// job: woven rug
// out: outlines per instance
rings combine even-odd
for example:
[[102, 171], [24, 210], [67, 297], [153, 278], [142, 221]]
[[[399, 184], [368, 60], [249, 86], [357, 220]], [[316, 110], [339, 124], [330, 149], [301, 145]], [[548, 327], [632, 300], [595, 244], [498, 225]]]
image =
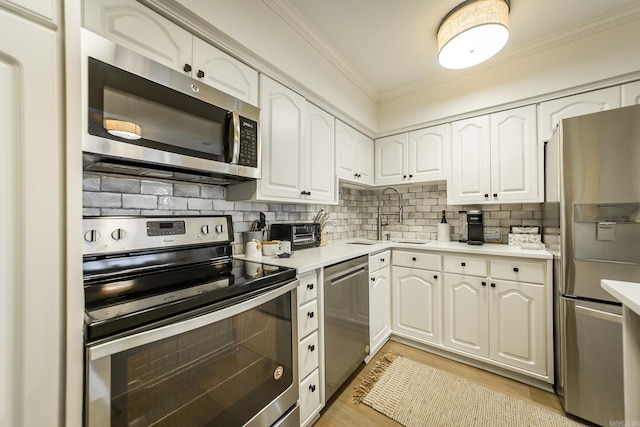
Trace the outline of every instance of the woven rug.
[[397, 354], [387, 354], [376, 365], [360, 386], [355, 387], [353, 399], [356, 404], [362, 402], [379, 412], [407, 427], [441, 426], [481, 426], [503, 427], [578, 426], [582, 425], [561, 415], [530, 403], [495, 391], [448, 373], [410, 360]]

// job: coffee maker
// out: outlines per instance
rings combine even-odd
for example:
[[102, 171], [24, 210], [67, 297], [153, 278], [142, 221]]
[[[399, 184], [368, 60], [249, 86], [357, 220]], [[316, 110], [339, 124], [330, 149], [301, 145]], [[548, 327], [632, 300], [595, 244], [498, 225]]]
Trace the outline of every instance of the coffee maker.
[[478, 209], [473, 211], [469, 211], [467, 215], [468, 227], [467, 240], [467, 244], [472, 245], [483, 245], [484, 239], [483, 214]]

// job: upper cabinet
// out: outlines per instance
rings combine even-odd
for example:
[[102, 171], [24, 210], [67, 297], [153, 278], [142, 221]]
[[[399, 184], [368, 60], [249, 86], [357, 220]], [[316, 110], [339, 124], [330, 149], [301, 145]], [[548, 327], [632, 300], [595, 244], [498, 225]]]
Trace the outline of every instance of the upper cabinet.
[[227, 193], [227, 200], [256, 200], [313, 203], [324, 203], [337, 204], [337, 180], [335, 172], [335, 156], [334, 152], [335, 124], [334, 117], [306, 101], [302, 96], [266, 76], [261, 75], [260, 84], [262, 117], [261, 124], [261, 139], [262, 143], [261, 158], [261, 180], [250, 181], [229, 187]]
[[59, 2], [56, 0], [3, 0], [8, 4], [16, 6], [17, 8], [26, 12], [30, 18], [34, 18], [38, 20], [42, 19], [57, 25], [58, 23], [58, 6]]
[[450, 124], [441, 125], [379, 139], [375, 143], [375, 172], [374, 181], [376, 185], [390, 185], [446, 179], [449, 175], [451, 159], [451, 139]]
[[542, 202], [543, 156], [543, 145], [536, 140], [536, 106], [532, 105], [487, 115], [476, 117], [452, 123], [452, 162], [451, 177], [448, 184], [448, 203], [453, 204], [498, 203], [521, 203]]
[[355, 183], [369, 185], [373, 185], [373, 167], [374, 147], [373, 140], [360, 132], [352, 128], [339, 120], [336, 120], [336, 131], [335, 135], [336, 147], [336, 168], [338, 177], [350, 182]]
[[622, 107], [640, 104], [640, 81], [634, 82], [622, 85], [621, 89], [622, 93]]
[[543, 142], [548, 141], [552, 134], [555, 127], [561, 119], [617, 108], [621, 107], [620, 92], [620, 86], [608, 88], [551, 100], [539, 104], [539, 126], [538, 131], [539, 141]]
[[84, 2], [84, 27], [155, 61], [187, 74], [253, 105], [258, 105], [258, 72], [218, 49], [195, 37], [185, 30], [135, 1], [117, 0], [92, 0]]

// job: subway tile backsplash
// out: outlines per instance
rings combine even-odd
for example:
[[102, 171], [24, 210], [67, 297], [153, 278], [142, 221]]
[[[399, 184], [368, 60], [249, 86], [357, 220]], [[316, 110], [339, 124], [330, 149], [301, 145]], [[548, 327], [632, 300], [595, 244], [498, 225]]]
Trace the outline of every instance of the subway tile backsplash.
[[[326, 208], [335, 224], [329, 231], [331, 240], [353, 237], [366, 237], [375, 239], [377, 234], [378, 197], [382, 189], [358, 189], [340, 185], [339, 191], [339, 205], [311, 205], [284, 203], [246, 202], [233, 202], [225, 201], [225, 187], [105, 175], [85, 172], [83, 180], [83, 212], [85, 216], [114, 215], [161, 215], [165, 216], [231, 214], [235, 233], [234, 253], [243, 253], [242, 232], [250, 229], [253, 222], [259, 218], [259, 212], [264, 212], [268, 223], [283, 222], [311, 221], [321, 208]], [[468, 206], [448, 206], [446, 202], [446, 183], [396, 186], [403, 199], [403, 223], [398, 223], [397, 195], [389, 190], [381, 198], [381, 212], [388, 225], [383, 228], [383, 237], [398, 238], [437, 239], [437, 225], [440, 221], [441, 211], [445, 210], [452, 231], [451, 240], [458, 240], [460, 231], [458, 210], [483, 209], [485, 227], [495, 227], [500, 229], [503, 243], [507, 243], [510, 225], [541, 225], [543, 207], [539, 204], [515, 204]]]

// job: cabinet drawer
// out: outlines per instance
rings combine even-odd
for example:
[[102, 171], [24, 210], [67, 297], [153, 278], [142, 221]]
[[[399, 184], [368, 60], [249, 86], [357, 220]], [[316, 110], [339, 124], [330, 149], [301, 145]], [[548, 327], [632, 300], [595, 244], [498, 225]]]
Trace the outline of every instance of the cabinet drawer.
[[300, 382], [299, 396], [300, 402], [300, 426], [321, 406], [320, 389], [318, 370], [316, 370], [311, 374]]
[[544, 264], [537, 262], [525, 261], [518, 259], [490, 259], [491, 277], [495, 279], [505, 279], [503, 280], [545, 284], [545, 271]]
[[441, 256], [435, 254], [420, 252], [395, 250], [393, 253], [393, 265], [419, 269], [432, 270], [440, 271], [441, 267]]
[[312, 300], [317, 298], [317, 275], [315, 273], [299, 277], [300, 284], [299, 284], [297, 292], [298, 304], [300, 306]]
[[469, 256], [448, 256], [444, 256], [444, 271], [450, 273], [465, 275], [469, 275], [487, 277], [487, 263], [485, 258], [480, 258]]
[[317, 301], [313, 300], [301, 306], [298, 310], [298, 338], [301, 339], [305, 337], [314, 331], [318, 328], [318, 322]]
[[377, 254], [371, 255], [369, 259], [369, 272], [373, 272], [385, 267], [389, 266], [391, 256], [390, 251], [386, 251]]
[[318, 368], [318, 355], [319, 351], [318, 344], [318, 333], [314, 332], [309, 336], [301, 341], [300, 341], [298, 350], [299, 362], [299, 378], [304, 378], [314, 370]]

